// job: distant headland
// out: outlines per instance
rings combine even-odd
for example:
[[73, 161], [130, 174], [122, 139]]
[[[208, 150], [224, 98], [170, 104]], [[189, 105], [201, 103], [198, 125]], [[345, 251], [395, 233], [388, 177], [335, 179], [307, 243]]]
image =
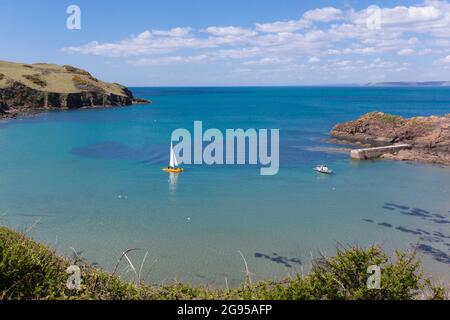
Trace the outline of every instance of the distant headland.
[[22, 113], [41, 110], [57, 110], [117, 106], [124, 106], [149, 103], [149, 100], [135, 98], [130, 90], [126, 87], [116, 83], [109, 83], [101, 81], [95, 78], [87, 71], [68, 65], [61, 66], [47, 63], [25, 64], [0, 61], [0, 118], [13, 118]]
[[403, 87], [450, 87], [450, 81], [436, 81], [414, 82], [403, 82], [399, 81], [401, 82], [383, 82], [367, 83], [366, 86], [378, 86], [382, 87], [384, 86]]

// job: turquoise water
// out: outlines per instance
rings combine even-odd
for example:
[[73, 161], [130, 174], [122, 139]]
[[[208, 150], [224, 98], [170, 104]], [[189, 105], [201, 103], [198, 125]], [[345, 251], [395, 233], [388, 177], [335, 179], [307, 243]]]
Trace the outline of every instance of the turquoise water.
[[[326, 149], [335, 146], [322, 142], [334, 124], [352, 119], [368, 111], [378, 110], [408, 116], [450, 113], [450, 88], [343, 88], [323, 87], [293, 88], [133, 88], [135, 95], [153, 100], [153, 104], [133, 107], [44, 113], [34, 117], [0, 122], [0, 223], [24, 230], [33, 224], [31, 235], [69, 255], [73, 248], [86, 258], [111, 271], [123, 249], [140, 248], [129, 255], [138, 267], [144, 254], [149, 251], [145, 270], [151, 267], [148, 282], [165, 283], [176, 280], [225, 286], [225, 277], [231, 286], [242, 282], [244, 265], [238, 251], [243, 253], [256, 279], [277, 278], [308, 270], [311, 256], [321, 253], [334, 254], [336, 246], [379, 244], [390, 253], [397, 249], [411, 249], [417, 244], [427, 272], [440, 279], [449, 280], [450, 251], [450, 168], [413, 163], [388, 161], [352, 162], [345, 153], [338, 153]], [[186, 166], [186, 172], [174, 179], [159, 169], [168, 163], [168, 145], [171, 132], [180, 127], [192, 130], [194, 120], [203, 120], [203, 128], [280, 128], [280, 170], [277, 176], [259, 176], [259, 166]], [[323, 176], [312, 171], [312, 167], [324, 161], [337, 172], [332, 176]]]

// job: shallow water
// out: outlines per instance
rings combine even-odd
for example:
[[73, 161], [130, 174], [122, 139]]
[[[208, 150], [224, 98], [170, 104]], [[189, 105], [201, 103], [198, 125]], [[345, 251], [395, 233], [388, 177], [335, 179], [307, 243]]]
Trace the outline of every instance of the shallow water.
[[[333, 254], [337, 245], [378, 243], [390, 253], [397, 249], [410, 249], [417, 244], [426, 270], [437, 278], [449, 280], [450, 250], [450, 168], [421, 164], [386, 161], [352, 162], [347, 154], [326, 151], [331, 145], [321, 142], [335, 123], [352, 119], [366, 112], [376, 110], [408, 116], [450, 113], [450, 88], [348, 88], [312, 87], [308, 88], [134, 88], [135, 95], [153, 100], [154, 104], [121, 108], [44, 113], [34, 117], [0, 122], [0, 223], [23, 230], [37, 222], [31, 234], [37, 239], [57, 247], [63, 254], [71, 254], [72, 247], [87, 259], [111, 271], [122, 251], [128, 248], [140, 248], [130, 255], [138, 265], [148, 249], [147, 269], [152, 267], [147, 281], [158, 283], [170, 282], [174, 279], [224, 286], [226, 277], [231, 286], [243, 280], [243, 262], [238, 252], [242, 252], [256, 278], [276, 278], [308, 270], [311, 256], [322, 252]], [[167, 164], [169, 137], [174, 129], [181, 127], [193, 130], [193, 120], [203, 120], [203, 128], [280, 128], [280, 170], [277, 176], [259, 176], [259, 166], [186, 166], [186, 172], [173, 179], [159, 169]], [[324, 176], [312, 171], [312, 167], [323, 161], [335, 170], [335, 176]]]

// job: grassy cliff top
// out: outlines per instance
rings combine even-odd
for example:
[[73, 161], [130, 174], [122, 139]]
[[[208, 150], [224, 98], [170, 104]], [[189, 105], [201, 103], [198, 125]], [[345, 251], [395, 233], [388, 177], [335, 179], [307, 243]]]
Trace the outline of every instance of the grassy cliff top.
[[97, 92], [103, 92], [107, 94], [113, 94], [121, 96], [125, 96], [124, 87], [118, 84], [106, 83], [95, 78], [88, 72], [84, 70], [70, 66], [61, 66], [53, 64], [38, 63], [34, 64], [23, 64], [4, 61], [0, 61], [0, 89], [10, 87], [14, 82], [19, 83], [36, 90], [47, 92], [60, 93]]

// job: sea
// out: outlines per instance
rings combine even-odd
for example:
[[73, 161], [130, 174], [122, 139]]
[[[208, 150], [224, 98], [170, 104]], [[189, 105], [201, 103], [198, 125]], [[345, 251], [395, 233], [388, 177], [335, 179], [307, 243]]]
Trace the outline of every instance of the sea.
[[[351, 160], [344, 146], [328, 142], [330, 130], [338, 123], [355, 119], [366, 112], [380, 111], [408, 117], [450, 114], [450, 88], [438, 87], [131, 87], [135, 96], [152, 100], [151, 104], [109, 108], [51, 112], [0, 121], [0, 224], [16, 229], [49, 246], [62, 255], [79, 257], [111, 272], [124, 251], [131, 249], [127, 254], [142, 280], [159, 285], [181, 281], [216, 287], [237, 286], [245, 280], [245, 262], [254, 280], [279, 279], [308, 272], [316, 258], [353, 246], [377, 245], [394, 258], [396, 250], [415, 252], [422, 263], [423, 271], [437, 281], [450, 282], [450, 168], [438, 165], [382, 160], [356, 162]], [[260, 175], [260, 165], [249, 164], [233, 165], [188, 164], [182, 174], [172, 176], [160, 169], [168, 165], [171, 133], [181, 127], [193, 133], [194, 121], [202, 121], [203, 129], [279, 129], [279, 170], [277, 175]], [[121, 277], [133, 279], [136, 275], [123, 258], [118, 267]], [[335, 171], [333, 175], [319, 174], [312, 169], [319, 164], [326, 164]]]

